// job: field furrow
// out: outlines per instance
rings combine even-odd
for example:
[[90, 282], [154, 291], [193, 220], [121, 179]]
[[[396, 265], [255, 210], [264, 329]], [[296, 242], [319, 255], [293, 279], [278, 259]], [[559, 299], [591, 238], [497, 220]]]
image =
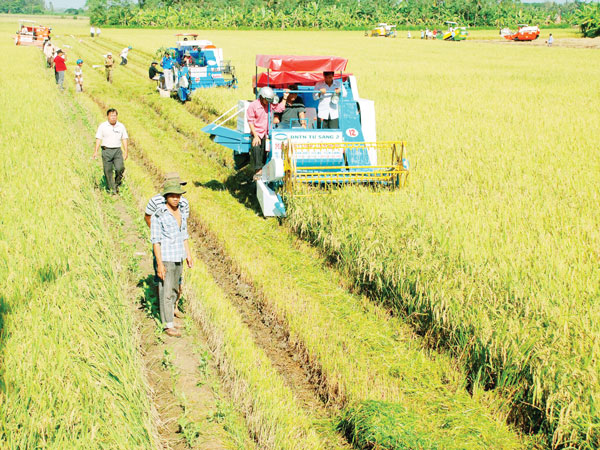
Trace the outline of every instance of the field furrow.
[[[100, 74], [94, 74], [88, 94], [102, 105], [117, 107], [128, 125], [135, 145], [134, 158], [142, 158], [145, 165], [155, 171], [175, 169], [194, 183], [186, 195], [195, 207], [193, 214], [198, 222], [213, 235], [244, 279], [252, 284], [285, 328], [291, 343], [306, 351], [311, 364], [321, 368], [323, 381], [322, 393], [329, 401], [341, 405], [355, 405], [365, 400], [385, 401], [398, 406], [394, 413], [411, 423], [410, 435], [444, 448], [487, 448], [490, 444], [496, 448], [520, 448], [523, 444], [493, 417], [501, 407], [479, 391], [473, 399], [465, 392], [464, 379], [444, 356], [432, 354], [428, 355], [411, 331], [398, 320], [389, 318], [386, 313], [340, 287], [344, 283], [313, 250], [299, 243], [285, 230], [272, 223], [257, 219], [253, 210], [249, 209], [223, 187], [232, 172], [205, 155], [201, 146], [195, 147], [175, 130], [165, 132], [171, 120], [133, 99], [147, 95], [148, 89], [140, 79], [135, 86], [122, 69], [118, 72], [123, 76], [111, 86], [102, 82]], [[452, 426], [448, 431], [448, 420], [455, 414], [468, 424], [465, 428]], [[387, 407], [382, 402], [381, 411]]]

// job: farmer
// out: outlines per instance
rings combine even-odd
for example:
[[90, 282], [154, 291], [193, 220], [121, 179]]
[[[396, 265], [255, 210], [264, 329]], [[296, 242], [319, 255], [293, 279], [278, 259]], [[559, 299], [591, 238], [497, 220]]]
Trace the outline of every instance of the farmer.
[[164, 56], [162, 60], [161, 64], [164, 70], [164, 75], [166, 90], [172, 90], [173, 86], [173, 72], [174, 60], [168, 52], [165, 52]]
[[307, 126], [305, 119], [305, 113], [306, 109], [303, 100], [298, 94], [298, 85], [290, 85], [289, 88], [290, 91], [286, 101], [284, 100], [286, 106], [284, 111], [275, 115], [273, 123], [278, 124], [278, 128], [286, 128], [301, 127], [306, 128]]
[[187, 222], [188, 215], [181, 210], [179, 206], [182, 196], [185, 192], [178, 180], [169, 180], [164, 183], [162, 195], [165, 199], [165, 204], [161, 206], [151, 218], [151, 240], [155, 257], [157, 262], [157, 275], [159, 279], [159, 304], [161, 321], [165, 332], [168, 336], [180, 337], [181, 333], [176, 328], [174, 322], [174, 308], [179, 290], [179, 284], [183, 271], [183, 261], [185, 260], [190, 269], [193, 265], [188, 239]]
[[82, 70], [83, 60], [79, 58], [76, 62], [77, 65], [75, 69], [75, 82], [76, 92], [83, 92], [83, 74]]
[[114, 82], [113, 81], [112, 73], [114, 65], [114, 60], [111, 52], [106, 53], [105, 64], [105, 70], [106, 80], [110, 83]]
[[551, 47], [553, 43], [554, 39], [552, 33], [550, 33], [547, 42], [548, 47]]
[[58, 48], [57, 53], [54, 59], [54, 63], [56, 84], [58, 85], [60, 90], [64, 90], [63, 84], [64, 82], [65, 71], [67, 70], [66, 65], [66, 56], [62, 50]]
[[[250, 151], [250, 157], [253, 169], [255, 173], [253, 178], [255, 181], [260, 179], [262, 175], [262, 168], [266, 161], [266, 137], [268, 133], [269, 119], [268, 121], [269, 105], [276, 102], [276, 97], [272, 88], [268, 87], [262, 87], [259, 92], [259, 97], [248, 105], [247, 114], [247, 119], [251, 132], [252, 139]], [[287, 89], [283, 96], [284, 101], [279, 103], [270, 110], [275, 113], [280, 113], [285, 110], [288, 94]]]
[[[107, 111], [107, 121], [100, 124], [97, 130], [95, 148], [93, 158], [97, 159], [99, 147], [102, 147], [102, 160], [104, 173], [109, 191], [114, 195], [118, 194], [120, 186], [122, 182], [124, 170], [124, 160], [126, 160], [128, 155], [128, 135], [125, 126], [117, 120], [118, 114], [116, 109], [112, 108]], [[121, 151], [121, 143], [123, 147]]]
[[46, 58], [47, 68], [51, 68], [53, 64], [54, 54], [55, 49], [50, 39], [50, 37], [49, 36], [45, 43], [43, 48], [43, 52]]
[[92, 25], [92, 27], [90, 27], [90, 35], [93, 39], [95, 33], [95, 29]]
[[96, 27], [95, 31], [96, 37], [100, 37], [101, 31], [99, 27]]
[[326, 129], [335, 129], [339, 128], [339, 111], [338, 102], [340, 94], [342, 90], [345, 97], [346, 92], [340, 79], [334, 80], [334, 72], [328, 71], [323, 73], [324, 80], [317, 82], [314, 89], [313, 98], [319, 100], [318, 107], [318, 127]]
[[158, 69], [158, 62], [154, 60], [148, 70], [149, 77], [151, 80], [155, 80], [158, 81], [160, 77], [160, 75], [164, 73]]
[[[152, 197], [148, 202], [145, 211], [144, 219], [150, 229], [151, 226], [151, 219], [155, 214], [158, 211], [165, 205], [165, 197], [160, 193]], [[178, 182], [181, 186], [185, 186], [188, 183], [181, 180], [178, 173], [174, 172], [165, 174], [164, 183], [174, 180]], [[179, 203], [179, 210], [189, 218], [189, 202], [182, 196]], [[177, 302], [181, 296], [182, 290], [182, 277], [179, 284], [179, 290], [177, 300], [175, 304], [174, 313], [175, 317], [179, 318], [183, 318], [183, 313], [178, 309]], [[155, 274], [154, 281], [158, 284], [160, 280], [157, 274], [157, 263], [156, 258], [153, 253], [153, 263]]]
[[122, 50], [120, 54], [121, 60], [120, 66], [121, 65], [127, 65], [128, 61], [127, 59], [128, 57], [128, 53], [132, 48], [130, 45]]

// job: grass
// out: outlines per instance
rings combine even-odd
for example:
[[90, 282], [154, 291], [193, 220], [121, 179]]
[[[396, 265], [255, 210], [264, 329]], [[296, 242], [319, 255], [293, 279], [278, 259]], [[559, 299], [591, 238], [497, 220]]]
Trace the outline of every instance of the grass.
[[[469, 386], [474, 392], [474, 402], [490, 413], [492, 421], [505, 418], [501, 402], [509, 401], [510, 419], [542, 431], [555, 447], [597, 448], [596, 315], [598, 292], [598, 215], [597, 202], [599, 162], [595, 151], [598, 115], [598, 57], [595, 51], [467, 42], [458, 43], [366, 39], [356, 33], [285, 33], [285, 39], [274, 39], [274, 33], [209, 31], [202, 37], [212, 39], [238, 67], [240, 90], [201, 93], [202, 111], [221, 109], [250, 94], [253, 55], [260, 52], [339, 54], [350, 58], [349, 70], [357, 75], [362, 96], [376, 100], [380, 139], [407, 138], [412, 169], [410, 188], [400, 193], [373, 197], [359, 190], [329, 197], [294, 201], [288, 225], [337, 260], [346, 277], [400, 315], [389, 322], [383, 311], [337, 289], [343, 281], [321, 266], [317, 255], [297, 243], [275, 224], [260, 221], [226, 191], [209, 189], [224, 184], [232, 176], [214, 145], [195, 135], [188, 110], [173, 102], [152, 115], [153, 99], [144, 108], [131, 104], [132, 97], [142, 102], [153, 93], [124, 70], [114, 89], [99, 85], [93, 94], [127, 112], [144, 157], [165, 172], [174, 167], [199, 184], [191, 191], [204, 223], [217, 236], [242, 272], [262, 290], [266, 301], [288, 324], [293, 336], [323, 368], [332, 397], [350, 399], [351, 405], [372, 399], [393, 400], [424, 420], [414, 396], [397, 397], [417, 382], [417, 395], [434, 395], [433, 400], [453, 398]], [[110, 39], [135, 46], [130, 59], [142, 73], [145, 54], [174, 40], [171, 31], [111, 30]], [[420, 343], [402, 323], [404, 316], [433, 346], [450, 350], [465, 370], [453, 372], [451, 388], [441, 383], [452, 363], [439, 355], [423, 357]], [[410, 345], [416, 353], [407, 353], [423, 363], [415, 370], [410, 357], [393, 364], [399, 349]], [[86, 43], [76, 47], [90, 64], [100, 57]], [[432, 412], [442, 425], [446, 404]], [[440, 364], [431, 379], [421, 376]], [[182, 138], [170, 124], [185, 127]], [[495, 426], [479, 423], [488, 433]]]
[[[155, 431], [137, 350], [136, 336], [122, 288], [126, 276], [113, 259], [110, 225], [102, 214], [95, 191], [95, 175], [84, 158], [85, 151], [75, 117], [43, 69], [38, 50], [3, 45], [4, 54], [29, 69], [15, 78], [7, 65], [0, 69], [0, 74], [13, 88], [0, 90], [4, 116], [1, 123], [0, 206], [0, 296], [2, 307], [2, 328], [0, 332], [0, 447], [7, 449], [43, 448], [54, 449], [127, 448], [151, 449], [156, 445]], [[25, 105], [33, 105], [43, 114], [33, 118]], [[3, 42], [10, 43], [5, 33], [1, 33]]]
[[[203, 221], [217, 236], [242, 272], [262, 290], [266, 301], [290, 327], [293, 341], [306, 348], [311, 359], [324, 370], [326, 382], [322, 389], [332, 400], [352, 403], [374, 397], [402, 403], [418, 417], [424, 431], [431, 422], [427, 414], [439, 416], [441, 425], [448, 410], [463, 411], [464, 420], [486, 438], [475, 440], [460, 429], [448, 433], [435, 425], [428, 430], [429, 438], [442, 442], [450, 448], [482, 448], [489, 442], [497, 448], [521, 448], [522, 442], [494, 417], [489, 411], [499, 412], [501, 405], [491, 406], [480, 392], [476, 403], [465, 392], [461, 376], [444, 357], [437, 355], [428, 356], [408, 328], [395, 320], [390, 321], [383, 312], [339, 288], [340, 280], [329, 270], [323, 271], [322, 261], [309, 249], [299, 250], [289, 235], [272, 222], [257, 221], [253, 212], [242, 205], [227, 191], [202, 188], [212, 181], [225, 180], [232, 173], [207, 154], [199, 153], [197, 145], [173, 131], [169, 121], [162, 116], [164, 109], [155, 115], [146, 105], [130, 101], [135, 94], [143, 99], [148, 89], [135, 80], [136, 76], [122, 72], [122, 79], [112, 87], [95, 83], [91, 95], [97, 95], [110, 105], [127, 112], [126, 122], [135, 142], [136, 151], [143, 151], [143, 157], [164, 170], [175, 168], [193, 184], [186, 195], [201, 213]], [[221, 323], [226, 317], [218, 316], [209, 323]], [[186, 117], [187, 111], [179, 107], [180, 117]], [[241, 224], [247, 233], [235, 233]], [[278, 279], [272, 279], [271, 273], [280, 273]], [[256, 264], [256, 256], [260, 254], [261, 264]], [[172, 102], [164, 107], [179, 106]], [[161, 151], [148, 151], [159, 147]], [[198, 292], [206, 292], [201, 286]]]

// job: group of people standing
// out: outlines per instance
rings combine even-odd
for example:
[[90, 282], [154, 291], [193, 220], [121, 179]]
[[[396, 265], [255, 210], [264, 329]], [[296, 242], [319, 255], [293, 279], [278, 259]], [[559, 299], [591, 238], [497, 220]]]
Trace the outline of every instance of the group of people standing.
[[[254, 180], [259, 180], [262, 176], [262, 168], [266, 162], [268, 150], [266, 146], [266, 139], [269, 129], [269, 111], [274, 114], [273, 124], [277, 126], [290, 127], [297, 126], [307, 128], [306, 109], [303, 101], [299, 94], [298, 85], [293, 84], [284, 90], [282, 101], [278, 102], [277, 97], [271, 87], [262, 87], [258, 94], [258, 98], [249, 104], [246, 114], [246, 118], [251, 134], [250, 162], [254, 170]], [[317, 125], [319, 129], [339, 129], [339, 99], [341, 95], [346, 96], [346, 91], [340, 78], [334, 80], [334, 72], [326, 71], [323, 75], [323, 81], [316, 82], [312, 94], [313, 100], [318, 100], [317, 117]]]
[[[150, 229], [155, 275], [158, 291], [160, 317], [165, 333], [174, 337], [181, 337], [180, 327], [175, 321], [175, 317], [182, 318], [183, 314], [177, 307], [177, 302], [181, 294], [184, 261], [190, 269], [193, 265], [189, 242], [187, 223], [190, 209], [188, 200], [183, 197], [185, 184], [176, 172], [165, 175], [162, 191], [150, 199], [145, 210], [145, 220]], [[100, 148], [104, 174], [109, 192], [116, 196], [122, 183], [125, 169], [124, 164], [128, 157], [128, 143], [129, 137], [125, 126], [118, 119], [118, 111], [112, 108], [107, 111], [107, 120], [101, 123], [97, 128], [93, 159], [97, 159]]]
[[[49, 36], [44, 43], [42, 50], [46, 59], [46, 64], [48, 68], [53, 68], [55, 73], [55, 80], [58, 87], [61, 91], [64, 90], [64, 84], [65, 74], [67, 70], [66, 62], [67, 60], [67, 56], [61, 48], [55, 47], [51, 41]], [[75, 84], [76, 92], [83, 92], [83, 72], [82, 68], [83, 64], [83, 59], [77, 59], [76, 66], [74, 74], [75, 78]]]

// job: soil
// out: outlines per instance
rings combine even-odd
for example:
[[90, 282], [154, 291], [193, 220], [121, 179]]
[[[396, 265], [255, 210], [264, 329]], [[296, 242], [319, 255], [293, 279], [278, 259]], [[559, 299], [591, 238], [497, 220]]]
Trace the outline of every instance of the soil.
[[[146, 370], [147, 379], [151, 388], [151, 399], [154, 408], [160, 440], [160, 448], [165, 449], [182, 450], [191, 448], [205, 450], [217, 450], [229, 448], [226, 444], [226, 433], [220, 424], [207, 420], [217, 409], [217, 399], [211, 385], [211, 380], [205, 378], [214, 376], [216, 368], [212, 367], [207, 368], [208, 375], [199, 372], [199, 368], [206, 366], [206, 360], [201, 359], [196, 349], [207, 348], [206, 341], [198, 330], [192, 323], [186, 322], [181, 338], [170, 337], [161, 332], [154, 317], [148, 313], [148, 305], [156, 302], [153, 281], [153, 267], [148, 243], [143, 240], [136, 231], [134, 221], [121, 200], [117, 200], [114, 206], [122, 223], [123, 240], [126, 245], [135, 249], [135, 254], [139, 259], [139, 271], [143, 278], [137, 283], [133, 280], [127, 290], [139, 335], [140, 351]], [[195, 436], [191, 447], [182, 432], [179, 420], [184, 414], [187, 423], [200, 424], [199, 435]], [[176, 319], [177, 324], [183, 326], [183, 321]]]

